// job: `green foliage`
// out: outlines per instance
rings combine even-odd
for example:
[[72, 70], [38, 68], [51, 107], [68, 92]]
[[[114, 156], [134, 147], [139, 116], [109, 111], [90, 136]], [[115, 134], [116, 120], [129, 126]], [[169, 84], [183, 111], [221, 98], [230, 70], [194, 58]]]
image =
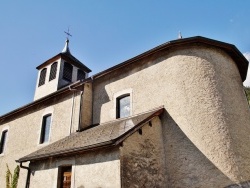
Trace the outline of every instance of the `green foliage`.
[[6, 188], [17, 188], [18, 180], [19, 177], [20, 167], [17, 165], [14, 171], [14, 175], [12, 177], [12, 174], [9, 169], [8, 165], [6, 163], [7, 168], [6, 175]]
[[250, 103], [250, 87], [245, 87], [245, 91], [248, 102]]
[[12, 175], [7, 164], [6, 163], [7, 168], [6, 175], [6, 188], [10, 188], [10, 183], [12, 180]]
[[17, 188], [18, 181], [20, 169], [21, 168], [17, 165], [14, 171], [14, 173], [12, 183], [11, 188]]

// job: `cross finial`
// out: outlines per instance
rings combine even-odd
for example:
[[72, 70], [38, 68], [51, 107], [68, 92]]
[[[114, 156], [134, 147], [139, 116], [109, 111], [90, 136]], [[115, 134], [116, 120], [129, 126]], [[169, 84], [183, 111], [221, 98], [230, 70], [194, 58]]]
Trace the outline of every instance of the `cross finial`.
[[69, 46], [69, 36], [71, 36], [72, 38], [72, 36], [69, 32], [69, 28], [68, 26], [68, 31], [66, 31], [68, 32], [64, 31], [67, 36], [66, 39], [66, 41], [64, 49], [63, 48], [62, 53], [70, 53]]
[[180, 31], [179, 31], [178, 35], [178, 39], [182, 39], [182, 35]]
[[66, 32], [65, 30], [64, 32], [67, 36], [67, 41], [69, 38], [69, 36], [73, 37], [72, 36], [69, 31], [69, 27], [68, 26], [68, 31]]

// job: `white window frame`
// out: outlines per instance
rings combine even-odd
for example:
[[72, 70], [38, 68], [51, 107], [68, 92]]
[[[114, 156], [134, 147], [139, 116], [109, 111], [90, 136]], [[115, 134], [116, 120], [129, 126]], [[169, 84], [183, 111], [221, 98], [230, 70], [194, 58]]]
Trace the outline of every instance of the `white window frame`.
[[121, 91], [114, 93], [113, 98], [113, 113], [114, 111], [113, 116], [114, 117], [112, 118], [117, 119], [116, 116], [117, 118], [117, 99], [118, 99], [123, 96], [128, 95], [130, 96], [130, 115], [128, 116], [132, 116], [133, 114], [133, 92], [132, 88], [129, 88], [125, 89]]
[[[53, 113], [51, 112], [46, 112], [48, 113], [44, 113], [41, 119], [40, 123], [40, 127], [39, 131], [38, 135], [39, 133], [38, 140], [38, 145], [48, 145], [50, 143], [52, 130], [53, 117]], [[44, 117], [49, 116], [47, 115], [51, 115], [51, 120], [50, 124], [49, 137], [47, 142], [40, 143], [42, 134], [43, 122]]]

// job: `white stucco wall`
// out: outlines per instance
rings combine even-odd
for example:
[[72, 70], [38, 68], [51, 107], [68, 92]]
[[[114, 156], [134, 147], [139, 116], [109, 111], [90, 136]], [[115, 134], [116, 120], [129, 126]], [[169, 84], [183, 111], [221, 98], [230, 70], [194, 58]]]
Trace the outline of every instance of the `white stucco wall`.
[[122, 180], [122, 187], [166, 187], [167, 183], [167, 178], [165, 174], [165, 157], [163, 141], [162, 136], [162, 128], [160, 118], [156, 117], [151, 120], [151, 126], [147, 122], [141, 129], [141, 134], [137, 131], [127, 138], [123, 143], [122, 147], [120, 147], [121, 170]]
[[[7, 143], [6, 141], [4, 153], [0, 155], [0, 168], [4, 170], [0, 170], [0, 185], [5, 185], [5, 180], [6, 164], [8, 164], [12, 172], [18, 163], [14, 161], [18, 159], [49, 144], [67, 136], [72, 132], [74, 132], [78, 129], [79, 115], [79, 99], [80, 101], [79, 93], [76, 93], [73, 106], [73, 99], [72, 97], [73, 93], [67, 93], [63, 98], [57, 97], [57, 100], [46, 103], [41, 104], [29, 109], [25, 111], [21, 114], [17, 115], [10, 119], [7, 119], [2, 122], [0, 126], [0, 131], [4, 130], [8, 127]], [[49, 141], [48, 143], [40, 144], [39, 145], [41, 130], [43, 116], [50, 113], [52, 114], [50, 134]], [[21, 175], [19, 179], [19, 188], [24, 187], [25, 182], [26, 180], [27, 170], [21, 169]], [[29, 164], [23, 164], [27, 166]]]
[[[35, 88], [35, 91], [34, 100], [36, 100], [45, 96], [56, 91], [57, 91], [58, 87], [59, 75], [62, 64], [61, 61], [61, 57], [50, 64], [44, 67], [40, 70], [38, 72], [37, 80]], [[50, 73], [51, 67], [51, 65], [55, 62], [57, 62], [57, 67], [56, 78], [50, 81], [49, 80]], [[45, 84], [38, 86], [39, 81], [40, 77], [41, 70], [43, 70], [43, 68], [47, 68], [45, 82]]]
[[[58, 183], [57, 181], [58, 175], [58, 167], [65, 165], [72, 165], [71, 183], [71, 187], [78, 188], [92, 188], [96, 187], [109, 188], [117, 188], [121, 187], [120, 171], [119, 148], [113, 148], [111, 149], [94, 151], [86, 153], [76, 155], [73, 157], [67, 157], [47, 160], [35, 162], [30, 165], [32, 170], [31, 180], [30, 185], [31, 188], [43, 188], [45, 187], [56, 188]], [[44, 182], [45, 178], [49, 181]]]
[[[179, 133], [181, 137], [187, 136], [186, 140], [190, 140], [194, 145], [182, 143], [182, 148], [175, 149], [175, 152], [181, 152], [182, 156], [189, 155], [193, 156], [197, 155], [204, 160], [200, 162], [196, 161], [196, 166], [190, 165], [185, 166], [185, 172], [181, 173], [172, 173], [172, 170], [167, 169], [167, 173], [173, 181], [181, 180], [180, 184], [188, 186], [191, 184], [186, 180], [195, 178], [194, 187], [198, 187], [225, 186], [233, 182], [245, 181], [250, 179], [250, 151], [246, 143], [250, 142], [248, 134], [250, 131], [250, 118], [248, 105], [245, 99], [240, 75], [236, 65], [230, 57], [224, 52], [219, 49], [203, 46], [190, 46], [180, 49], [174, 49], [171, 51], [159, 52], [141, 60], [135, 65], [127, 66], [95, 80], [94, 87], [93, 106], [94, 110], [93, 119], [94, 123], [105, 122], [114, 119], [115, 105], [114, 95], [118, 92], [127, 89], [132, 89], [133, 93], [133, 104], [132, 114], [136, 114], [164, 104], [166, 110], [173, 122], [174, 126], [177, 125], [185, 134]], [[163, 124], [164, 140], [175, 143], [175, 138], [167, 137], [170, 128], [167, 124], [166, 113]], [[220, 177], [220, 181], [213, 182], [211, 179]], [[193, 161], [193, 157], [187, 157], [191, 160], [186, 162], [186, 164]], [[188, 152], [185, 147], [190, 148], [194, 153]], [[166, 150], [168, 149], [169, 144], [165, 144]], [[207, 162], [205, 158], [208, 158], [212, 163]], [[205, 171], [207, 176], [202, 177]], [[194, 172], [193, 168], [196, 169], [194, 174], [189, 172]], [[166, 158], [170, 154], [166, 153]], [[202, 157], [202, 152], [206, 157]]]
[[[73, 67], [72, 74], [72, 78], [71, 82], [67, 81], [68, 80], [63, 79], [63, 76], [64, 62], [68, 62], [61, 58], [58, 58], [58, 59], [54, 61], [48, 65], [44, 67], [40, 70], [38, 72], [37, 82], [35, 87], [35, 91], [34, 100], [36, 100], [52, 93], [60, 89], [65, 86], [75, 82], [77, 81], [77, 73], [79, 68], [71, 64]], [[57, 67], [56, 78], [50, 81], [49, 80], [51, 65], [55, 62], [59, 63], [57, 65]], [[38, 86], [39, 81], [40, 77], [41, 70], [45, 69], [43, 68], [47, 68], [46, 76], [45, 80], [45, 84]], [[88, 73], [86, 73], [86, 78], [88, 75]]]

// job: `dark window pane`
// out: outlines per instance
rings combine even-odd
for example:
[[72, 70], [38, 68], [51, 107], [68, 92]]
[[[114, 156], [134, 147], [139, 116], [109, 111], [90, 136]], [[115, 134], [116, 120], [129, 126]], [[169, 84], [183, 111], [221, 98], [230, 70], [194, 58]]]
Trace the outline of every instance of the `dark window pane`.
[[2, 132], [1, 140], [0, 147], [0, 154], [3, 153], [6, 141], [7, 136], [7, 132], [9, 131], [6, 130]]
[[130, 96], [125, 96], [121, 98], [118, 98], [117, 101], [117, 118], [119, 118], [128, 117], [130, 114]]
[[47, 142], [48, 142], [50, 133], [51, 117], [51, 115], [50, 115], [43, 117], [43, 121], [41, 133], [41, 137], [40, 142], [41, 144]]
[[72, 78], [72, 76], [73, 66], [70, 64], [66, 62], [64, 62], [63, 76], [63, 80], [64, 79], [71, 82]]
[[45, 83], [46, 76], [47, 68], [43, 68], [45, 69], [42, 69], [40, 75], [39, 82], [38, 86], [44, 85]]
[[50, 81], [56, 78], [57, 68], [57, 62], [54, 62], [51, 66], [50, 74], [49, 81]]
[[79, 69], [78, 68], [77, 76], [77, 80], [80, 80], [85, 79], [85, 72]]

